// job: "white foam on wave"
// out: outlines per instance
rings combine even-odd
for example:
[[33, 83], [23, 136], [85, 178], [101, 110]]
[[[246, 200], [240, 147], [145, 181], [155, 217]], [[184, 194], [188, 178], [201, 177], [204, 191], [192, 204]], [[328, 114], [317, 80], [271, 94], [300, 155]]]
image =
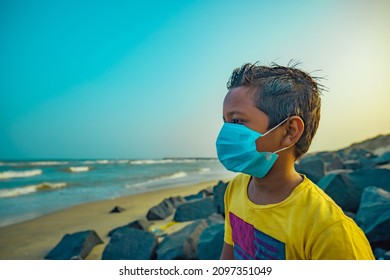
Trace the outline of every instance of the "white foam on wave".
[[72, 166], [66, 169], [67, 171], [76, 173], [81, 172], [86, 172], [92, 169], [88, 166]]
[[42, 170], [38, 169], [33, 169], [35, 170], [19, 171], [10, 171], [0, 172], [0, 180], [2, 179], [6, 179], [19, 178], [36, 176], [42, 174]]
[[174, 161], [170, 159], [163, 160], [165, 159], [161, 160], [134, 160], [129, 162], [129, 164], [138, 165], [143, 165], [156, 164], [160, 164], [171, 163]]
[[35, 162], [30, 162], [29, 165], [36, 166], [46, 166], [61, 165], [65, 165], [69, 163], [70, 162], [64, 161], [39, 161]]
[[152, 159], [134, 160], [130, 160], [129, 163], [130, 164], [138, 165], [155, 164], [177, 163], [194, 163], [202, 161], [213, 161], [216, 159], [206, 159], [198, 158], [200, 159], [194, 158], [167, 158], [165, 159]]
[[200, 168], [199, 171], [201, 173], [206, 173], [211, 171], [211, 169], [209, 168]]
[[185, 177], [187, 176], [187, 173], [183, 172], [178, 172], [176, 173], [175, 173], [171, 175], [161, 177], [161, 178], [166, 179], [173, 179]]
[[185, 172], [180, 171], [173, 174], [168, 175], [155, 178], [142, 182], [134, 184], [126, 184], [126, 188], [140, 187], [141, 186], [159, 181], [163, 181], [165, 180], [182, 178], [187, 176], [187, 173]]
[[63, 188], [67, 186], [67, 184], [63, 182], [55, 183], [54, 183], [45, 182], [40, 184], [34, 185], [30, 185], [23, 187], [16, 188], [10, 189], [6, 189], [0, 190], [0, 198], [5, 198], [14, 197], [22, 195], [25, 195], [37, 192], [38, 191], [48, 191], [60, 188]]
[[83, 162], [85, 164], [108, 164], [112, 163], [108, 160], [88, 160]]

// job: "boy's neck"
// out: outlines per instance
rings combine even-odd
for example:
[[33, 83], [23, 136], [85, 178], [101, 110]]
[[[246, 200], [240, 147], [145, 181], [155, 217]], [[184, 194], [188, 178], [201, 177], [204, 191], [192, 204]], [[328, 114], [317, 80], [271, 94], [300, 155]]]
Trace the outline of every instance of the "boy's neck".
[[289, 168], [284, 167], [272, 170], [263, 178], [252, 177], [248, 186], [248, 198], [253, 202], [260, 205], [273, 204], [281, 202], [287, 198], [292, 192], [303, 180], [302, 176], [294, 170], [294, 164]]

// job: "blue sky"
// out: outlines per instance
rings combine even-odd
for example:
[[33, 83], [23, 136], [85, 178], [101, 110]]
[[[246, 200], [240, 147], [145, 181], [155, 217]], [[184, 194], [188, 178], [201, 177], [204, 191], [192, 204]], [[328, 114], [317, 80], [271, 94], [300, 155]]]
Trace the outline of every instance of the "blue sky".
[[324, 94], [320, 126], [310, 151], [333, 150], [382, 134], [390, 133], [390, 109], [390, 85], [388, 65], [390, 65], [390, 1], [221, 1], [51, 1], [3, 0], [0, 4], [0, 149], [0, 159], [52, 158], [157, 158], [175, 156], [215, 156], [215, 139], [222, 124], [222, 102], [226, 92], [226, 83], [233, 69], [246, 62], [260, 61], [266, 64], [274, 61], [285, 66], [291, 58], [302, 62], [301, 68], [327, 78], [323, 83], [329, 89]]

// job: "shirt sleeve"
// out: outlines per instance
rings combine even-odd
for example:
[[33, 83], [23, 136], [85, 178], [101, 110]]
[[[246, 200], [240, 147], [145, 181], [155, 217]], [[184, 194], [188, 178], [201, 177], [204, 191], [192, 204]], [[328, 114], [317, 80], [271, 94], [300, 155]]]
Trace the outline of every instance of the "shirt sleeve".
[[344, 219], [333, 224], [322, 231], [315, 240], [313, 246], [311, 246], [310, 258], [318, 260], [374, 260], [375, 258], [370, 245], [366, 237], [363, 232], [352, 220]]

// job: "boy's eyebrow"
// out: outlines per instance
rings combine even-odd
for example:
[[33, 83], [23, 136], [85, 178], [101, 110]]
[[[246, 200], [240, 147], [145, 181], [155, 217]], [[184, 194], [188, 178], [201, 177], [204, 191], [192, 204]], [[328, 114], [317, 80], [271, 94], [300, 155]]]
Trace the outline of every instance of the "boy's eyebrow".
[[238, 111], [230, 111], [232, 112], [228, 112], [227, 115], [229, 116], [236, 115], [234, 114], [238, 115], [242, 115], [246, 116], [246, 114], [242, 112]]
[[[232, 112], [228, 112], [227, 115], [229, 117], [233, 116], [234, 115], [239, 115], [248, 116], [244, 113], [239, 111], [230, 111]], [[225, 116], [223, 116], [223, 120], [224, 122], [226, 121]]]

